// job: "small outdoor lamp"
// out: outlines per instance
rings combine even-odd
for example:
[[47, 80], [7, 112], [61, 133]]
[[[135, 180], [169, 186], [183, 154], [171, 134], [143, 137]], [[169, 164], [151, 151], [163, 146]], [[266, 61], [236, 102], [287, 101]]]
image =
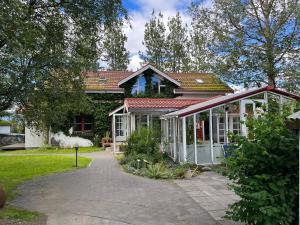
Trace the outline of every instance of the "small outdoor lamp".
[[78, 166], [78, 150], [79, 146], [77, 142], [75, 145], [76, 155], [76, 169]]

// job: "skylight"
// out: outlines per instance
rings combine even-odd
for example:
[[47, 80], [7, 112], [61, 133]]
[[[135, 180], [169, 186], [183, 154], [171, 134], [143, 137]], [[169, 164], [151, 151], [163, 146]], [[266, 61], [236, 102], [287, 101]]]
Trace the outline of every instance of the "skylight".
[[99, 80], [100, 83], [106, 83], [107, 82], [107, 78], [105, 77], [101, 77]]
[[205, 82], [201, 79], [196, 79], [196, 82], [200, 84], [203, 84]]

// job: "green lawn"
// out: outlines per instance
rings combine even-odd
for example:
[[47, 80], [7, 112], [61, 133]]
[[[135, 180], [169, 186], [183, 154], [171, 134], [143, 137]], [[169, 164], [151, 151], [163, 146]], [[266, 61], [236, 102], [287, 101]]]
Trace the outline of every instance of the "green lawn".
[[[45, 153], [53, 153], [57, 154], [64, 153], [75, 153], [75, 149], [73, 147], [72, 149], [66, 148], [56, 148], [52, 147], [50, 148], [42, 148], [23, 150], [14, 150], [8, 151], [0, 150], [0, 153], [19, 154], [28, 154]], [[100, 147], [80, 147], [78, 150], [79, 153], [87, 153], [101, 151], [104, 149]]]
[[[55, 155], [51, 156], [0, 156], [0, 186], [4, 188], [7, 195], [9, 201], [17, 194], [14, 191], [17, 185], [21, 184], [23, 182], [31, 179], [35, 177], [53, 173], [69, 171], [75, 169], [75, 157], [71, 156], [58, 156]], [[0, 218], [15, 218], [30, 219], [35, 218], [38, 214], [35, 212], [30, 212], [12, 207], [12, 206], [7, 205], [2, 209], [0, 209]], [[83, 157], [79, 157], [78, 160], [79, 167], [82, 168], [86, 167], [91, 161], [91, 159]]]

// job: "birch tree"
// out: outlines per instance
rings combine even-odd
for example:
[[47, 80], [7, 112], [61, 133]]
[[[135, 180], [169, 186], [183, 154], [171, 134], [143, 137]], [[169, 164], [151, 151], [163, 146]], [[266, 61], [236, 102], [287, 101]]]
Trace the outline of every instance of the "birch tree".
[[[235, 84], [258, 85], [267, 84], [273, 86], [283, 86], [296, 77], [299, 77], [299, 43], [300, 38], [299, 25], [299, 18], [300, 12], [298, 0], [250, 0], [246, 1], [236, 0], [229, 1], [225, 0], [214, 0], [212, 8], [203, 8], [200, 6], [192, 6], [199, 11], [199, 15], [197, 23], [201, 23], [204, 27], [210, 31], [212, 35], [209, 41], [209, 48], [216, 58], [218, 62], [213, 67], [217, 74], [219, 74], [226, 80]], [[293, 84], [295, 89], [298, 84]]]

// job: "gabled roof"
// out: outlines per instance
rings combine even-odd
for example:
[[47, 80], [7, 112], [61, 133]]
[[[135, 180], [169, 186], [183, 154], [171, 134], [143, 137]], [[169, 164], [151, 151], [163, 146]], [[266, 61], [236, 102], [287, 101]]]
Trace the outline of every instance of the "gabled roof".
[[[222, 82], [215, 74], [209, 73], [199, 73], [193, 72], [177, 73], [173, 72], [175, 73], [168, 73], [169, 75], [181, 83], [181, 86], [176, 89], [175, 88], [175, 93], [179, 94], [182, 93], [187, 93], [208, 92], [208, 93], [213, 92], [218, 92], [233, 93], [234, 91], [227, 84]], [[199, 79], [203, 81], [203, 83], [199, 83], [198, 84], [197, 79]]]
[[[160, 76], [165, 77], [172, 81], [176, 84], [175, 94], [187, 93], [191, 94], [196, 93], [210, 94], [211, 93], [216, 94], [233, 93], [233, 90], [226, 84], [220, 81], [218, 77], [213, 74], [209, 73], [195, 73], [197, 72], [189, 73], [169, 73], [158, 71], [153, 65], [148, 65], [135, 72], [125, 71], [106, 71], [90, 72], [86, 73], [85, 77], [86, 93], [124, 93], [124, 89], [118, 85], [122, 84], [133, 77], [149, 68], [160, 73]], [[198, 83], [195, 79], [199, 79], [203, 81], [203, 83]]]
[[154, 72], [170, 81], [171, 82], [178, 86], [181, 86], [181, 84], [177, 81], [165, 73], [159, 70], [150, 64], [147, 64], [140, 69], [133, 73], [129, 76], [123, 79], [118, 82], [118, 86], [120, 86], [125, 83], [129, 80], [141, 74], [145, 71], [149, 69], [153, 70]]
[[181, 117], [193, 114], [199, 112], [203, 111], [228, 103], [247, 97], [261, 93], [265, 92], [266, 91], [276, 93], [287, 97], [297, 99], [295, 100], [300, 101], [300, 97], [291, 93], [281, 90], [268, 86], [260, 88], [259, 88], [233, 94], [225, 96], [218, 97], [207, 101], [202, 103], [195, 104], [183, 109], [173, 112], [167, 114], [161, 117]]
[[166, 109], [180, 109], [188, 106], [194, 104], [207, 101], [208, 100], [212, 98], [201, 98], [195, 99], [175, 98], [126, 98], [124, 102], [124, 104], [127, 110], [130, 109], [157, 109], [157, 108], [161, 109], [165, 108]]
[[123, 88], [120, 88], [117, 84], [119, 81], [127, 77], [132, 74], [132, 72], [126, 71], [101, 71], [97, 72], [90, 72], [86, 73], [85, 78], [86, 93], [87, 92], [116, 92], [123, 93]]

